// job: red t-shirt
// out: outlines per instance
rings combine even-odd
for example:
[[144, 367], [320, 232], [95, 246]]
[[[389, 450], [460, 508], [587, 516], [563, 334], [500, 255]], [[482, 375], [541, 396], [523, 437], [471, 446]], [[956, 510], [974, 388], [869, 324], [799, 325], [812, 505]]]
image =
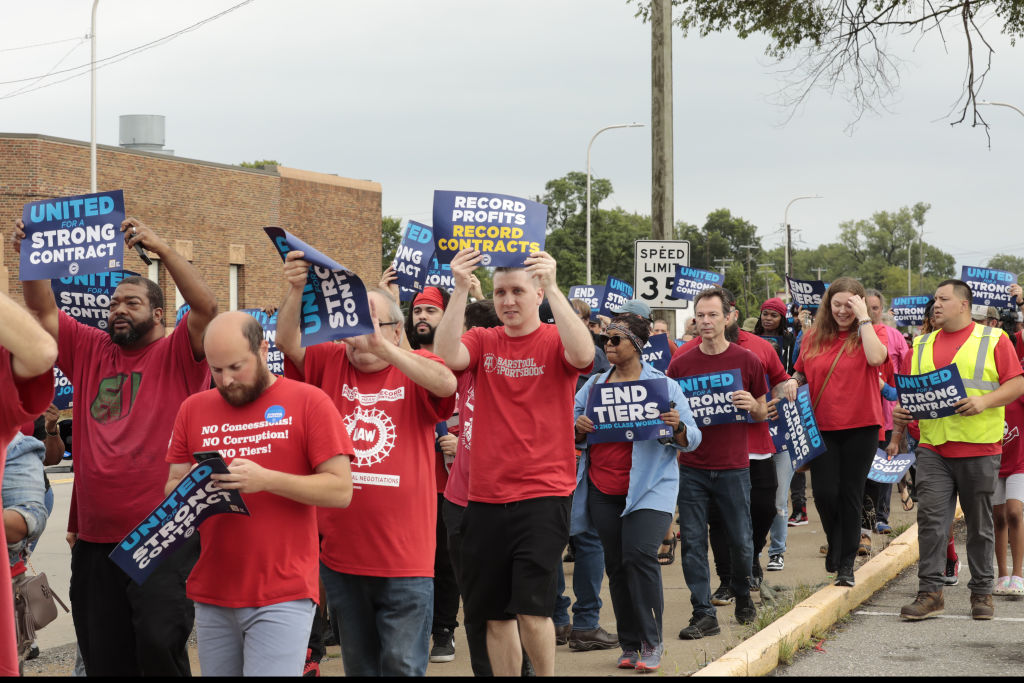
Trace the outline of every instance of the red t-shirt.
[[[268, 492], [242, 494], [251, 516], [228, 514], [211, 516], [200, 528], [201, 554], [187, 581], [187, 596], [194, 601], [231, 608], [256, 607], [307, 598], [319, 602], [318, 566], [319, 548], [315, 507]], [[265, 468], [296, 475], [311, 475], [319, 465], [338, 455], [352, 455], [353, 448], [337, 410], [323, 390], [290, 379], [278, 378], [253, 402], [236, 408], [227, 403], [214, 388], [186, 398], [178, 413], [166, 461], [173, 463], [192, 463], [194, 452], [218, 450], [229, 465], [235, 457], [248, 459]], [[284, 415], [272, 423], [265, 419], [272, 408]]]
[[1024, 397], [1021, 397], [1005, 406], [1005, 427], [1002, 448], [1002, 456], [1000, 466], [999, 477], [1004, 478], [1014, 474], [1024, 473], [1024, 462], [1021, 433], [1024, 428]]
[[505, 503], [547, 496], [569, 496], [575, 488], [575, 454], [573, 420], [574, 392], [579, 375], [590, 371], [592, 364], [582, 369], [572, 366], [565, 357], [564, 348], [555, 325], [542, 323], [533, 333], [519, 337], [509, 337], [503, 327], [470, 329], [461, 338], [471, 357], [467, 371], [473, 374], [476, 400], [474, 418], [476, 435], [470, 471], [469, 500], [487, 503]]
[[[932, 349], [933, 363], [937, 369], [951, 364], [957, 352], [970, 336], [976, 323], [972, 323], [953, 333], [948, 333], [941, 329], [937, 330]], [[1000, 385], [1016, 377], [1024, 373], [1021, 362], [1008, 335], [1000, 334], [994, 350], [994, 357]], [[929, 449], [943, 457], [974, 457], [1001, 454], [1003, 449], [1002, 441], [989, 444], [982, 444], [950, 441], [938, 446], [928, 444], [922, 441], [920, 445]], [[909, 354], [905, 359], [901, 374], [912, 374], [913, 354]]]
[[209, 388], [210, 374], [207, 362], [194, 360], [185, 319], [172, 333], [137, 351], [127, 351], [112, 342], [107, 332], [82, 324], [60, 311], [57, 364], [75, 387], [75, 400], [73, 404], [75, 487], [73, 518], [78, 527], [68, 526], [84, 540], [99, 543], [117, 543], [162, 502], [167, 479], [166, 450], [179, 406], [190, 395]]
[[633, 442], [617, 442], [592, 444], [589, 449], [588, 463], [588, 472], [592, 483], [603, 493], [607, 495], [626, 495], [628, 491], [632, 461]]
[[[734, 343], [730, 343], [726, 350], [716, 356], [703, 353], [699, 345], [688, 351], [684, 350], [673, 358], [666, 374], [674, 379], [719, 371], [739, 370], [743, 388], [757, 398], [766, 395], [764, 368], [760, 360], [751, 352]], [[749, 428], [747, 423], [737, 422], [710, 426], [698, 425], [703, 436], [701, 444], [696, 450], [678, 455], [680, 464], [697, 469], [714, 470], [740, 469], [749, 467]]]
[[[455, 397], [437, 398], [392, 366], [373, 373], [362, 373], [349, 363], [345, 343], [323, 343], [305, 349], [304, 372], [300, 374], [292, 362], [285, 361], [285, 376], [303, 376], [306, 382], [322, 388], [336, 404], [354, 446], [355, 456], [352, 462], [353, 498], [348, 509], [318, 508], [318, 524], [322, 536], [321, 561], [336, 572], [377, 577], [432, 577], [435, 551], [437, 502], [434, 441], [436, 423], [452, 414]], [[411, 352], [441, 364], [440, 357], [419, 349]]]
[[[770, 343], [759, 336], [739, 329], [738, 334], [738, 345], [752, 352], [761, 361], [764, 373], [768, 379], [768, 390], [777, 385], [791, 378], [783, 366], [774, 347]], [[771, 454], [776, 452], [771, 437], [767, 421], [755, 423], [748, 423], [749, 434], [748, 439], [749, 452], [753, 454]], [[686, 353], [700, 345], [702, 339], [698, 336], [680, 347], [680, 353]]]
[[[831, 344], [812, 357], [807, 356], [810, 339], [804, 339], [800, 355], [794, 369], [806, 376], [812, 402], [816, 401], [837, 353], [841, 355], [816, 407], [814, 413], [819, 429], [826, 431], [849, 429], [868, 426], [880, 427], [884, 424], [880, 397], [879, 368], [869, 365], [862, 349], [856, 349], [852, 354], [840, 349], [849, 337], [849, 331], [841, 332]], [[888, 338], [884, 325], [874, 325], [875, 332], [884, 347], [887, 343]]]
[[475, 401], [475, 394], [473, 386], [473, 373], [466, 371], [457, 372], [458, 385], [456, 411], [459, 417], [459, 429], [456, 456], [448, 477], [444, 493], [445, 498], [451, 502], [462, 507], [467, 507], [469, 498], [470, 444], [472, 435], [473, 417]]
[[[25, 381], [19, 381], [14, 377], [9, 351], [0, 346], [0, 426], [0, 479], [2, 479], [7, 445], [19, 430], [20, 425], [35, 418], [46, 410], [52, 400], [54, 380], [52, 370]], [[0, 585], [8, 587], [0, 592], [0, 676], [18, 677], [19, 673], [15, 631], [13, 597], [10, 589], [11, 569], [9, 562], [0, 562]], [[0, 525], [0, 548], [6, 545], [5, 529]]]

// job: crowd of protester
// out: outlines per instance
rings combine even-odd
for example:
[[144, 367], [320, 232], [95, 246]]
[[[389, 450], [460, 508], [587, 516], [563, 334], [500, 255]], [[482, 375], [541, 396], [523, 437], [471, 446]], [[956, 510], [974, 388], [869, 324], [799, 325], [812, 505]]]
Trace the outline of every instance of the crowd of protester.
[[[49, 280], [23, 282], [24, 307], [0, 294], [0, 444], [7, 446], [2, 498], [13, 591], [0, 593], [0, 613], [12, 616], [27, 579], [25, 563], [46, 524], [54, 499], [43, 470], [71, 450], [70, 424], [74, 424], [74, 487], [66, 533], [71, 552], [70, 600], [80, 659], [78, 672], [90, 675], [190, 675], [187, 642], [195, 624], [202, 675], [316, 675], [326, 639], [338, 640], [346, 675], [424, 675], [428, 664], [455, 660], [460, 603], [469, 661], [475, 675], [554, 675], [556, 648], [619, 651], [609, 665], [648, 673], [660, 670], [665, 649], [663, 568], [679, 557], [693, 612], [678, 638], [691, 641], [720, 633], [720, 607], [731, 606], [737, 624], [754, 622], [764, 572], [784, 571], [788, 535], [807, 523], [806, 471], [824, 533], [824, 570], [839, 587], [855, 586], [858, 556], [870, 555], [873, 535], [890, 534], [891, 487], [867, 478], [876, 453], [916, 453], [916, 465], [896, 487], [904, 509], [919, 508], [919, 593], [900, 615], [918, 621], [944, 612], [943, 588], [957, 584], [960, 565], [951, 532], [956, 497], [965, 512], [972, 618], [992, 619], [995, 595], [1024, 595], [1024, 466], [1019, 432], [1024, 424], [1024, 347], [1017, 313], [977, 308], [968, 285], [956, 279], [938, 284], [918, 336], [897, 331], [882, 294], [847, 276], [834, 279], [815, 313], [769, 297], [744, 324], [734, 293], [716, 286], [700, 292], [677, 339], [643, 301], [631, 300], [606, 317], [560, 292], [555, 260], [545, 252], [531, 253], [522, 268], [496, 268], [489, 298], [473, 273], [484, 257], [465, 249], [452, 259], [453, 291], [427, 287], [401, 308], [393, 268], [368, 293], [373, 332], [341, 341], [302, 346], [299, 313], [309, 265], [300, 251], [288, 253], [281, 273], [288, 290], [278, 309], [276, 344], [285, 357], [284, 377], [270, 374], [261, 326], [245, 312], [219, 312], [216, 299], [195, 268], [151, 228], [131, 217], [120, 226], [129, 248], [137, 244], [158, 256], [190, 310], [168, 335], [161, 287], [144, 277], [125, 277], [111, 297], [106, 331], [86, 326], [58, 309]], [[218, 488], [243, 493], [250, 515], [218, 515], [139, 585], [107, 557], [121, 540], [188, 476], [218, 425], [264, 447], [228, 460], [228, 473], [212, 475]], [[663, 438], [592, 443], [588, 401], [604, 384], [663, 381], [670, 403], [656, 418], [667, 427]], [[916, 421], [896, 400], [896, 375], [921, 375], [946, 365], [960, 373], [967, 394], [950, 417]], [[775, 448], [767, 422], [806, 385], [825, 451], [794, 472], [791, 453]], [[680, 379], [736, 370], [742, 384], [727, 399], [750, 419], [724, 424], [697, 423]], [[32, 634], [9, 616], [0, 630], [0, 673], [13, 676], [33, 653]], [[51, 403], [54, 365], [68, 377], [76, 395], [69, 424]], [[643, 360], [644, 347], [657, 334], [666, 335], [672, 360], [664, 373]], [[600, 625], [601, 587], [606, 576], [615, 624]], [[266, 430], [271, 410], [288, 417], [286, 436]], [[562, 560], [575, 562], [569, 599]], [[15, 250], [25, 235], [20, 220], [12, 233]], [[1019, 285], [1009, 291], [1024, 306]]]

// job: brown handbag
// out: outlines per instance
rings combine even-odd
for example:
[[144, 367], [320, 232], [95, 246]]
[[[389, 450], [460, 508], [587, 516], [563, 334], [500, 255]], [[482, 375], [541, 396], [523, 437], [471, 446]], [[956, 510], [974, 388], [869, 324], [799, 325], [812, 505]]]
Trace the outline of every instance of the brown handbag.
[[45, 572], [32, 576], [24, 574], [14, 578], [13, 583], [16, 626], [19, 656], [28, 650], [35, 638], [36, 631], [53, 622], [58, 617], [57, 603], [68, 613], [68, 608], [53, 591], [50, 587]]
[[[843, 351], [842, 345], [840, 347], [838, 352], [832, 363], [830, 368], [816, 397], [812, 404], [812, 411], [815, 410], [823, 395], [823, 393]], [[810, 467], [810, 463], [807, 463], [796, 470], [796, 472], [807, 472]]]

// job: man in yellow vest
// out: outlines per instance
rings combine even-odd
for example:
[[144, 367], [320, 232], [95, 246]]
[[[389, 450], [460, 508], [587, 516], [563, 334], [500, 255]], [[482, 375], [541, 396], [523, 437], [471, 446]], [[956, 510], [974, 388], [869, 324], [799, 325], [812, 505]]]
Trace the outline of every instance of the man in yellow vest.
[[[901, 609], [902, 619], [921, 620], [944, 613], [944, 602], [942, 593], [945, 550], [958, 494], [967, 525], [967, 551], [971, 577], [971, 614], [974, 619], [991, 619], [994, 614], [992, 595], [994, 587], [994, 532], [991, 499], [999, 469], [1004, 420], [1004, 406], [1024, 394], [1024, 372], [1008, 337], [998, 329], [971, 322], [972, 294], [968, 285], [957, 279], [944, 280], [936, 290], [933, 314], [938, 330], [915, 338], [911, 355], [904, 363], [901, 374], [921, 375], [954, 363], [963, 381], [967, 397], [957, 402], [955, 416], [920, 420], [920, 441], [916, 451], [919, 506], [919, 591], [915, 600]], [[911, 416], [904, 408], [894, 408], [895, 427], [888, 451], [893, 454]]]

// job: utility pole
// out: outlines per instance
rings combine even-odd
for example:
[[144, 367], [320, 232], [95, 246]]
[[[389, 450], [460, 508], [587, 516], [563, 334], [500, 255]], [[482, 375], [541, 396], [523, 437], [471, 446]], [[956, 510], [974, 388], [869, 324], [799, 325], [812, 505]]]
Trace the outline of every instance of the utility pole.
[[746, 299], [752, 294], [751, 289], [751, 274], [750, 270], [751, 260], [751, 250], [759, 248], [755, 245], [740, 245], [740, 248], [747, 250], [746, 267], [745, 289], [743, 297], [746, 303]]
[[759, 270], [757, 272], [765, 276], [766, 292], [766, 299], [771, 297], [771, 294], [769, 280], [769, 275], [772, 274], [774, 268], [774, 264], [766, 263], [758, 263], [757, 266]]
[[817, 274], [817, 278], [820, 282], [821, 278], [821, 273], [825, 270], [827, 270], [827, 268], [819, 267], [815, 267], [817, 268], [809, 268], [809, 270], [814, 270]]
[[715, 259], [714, 262], [719, 265], [720, 272], [723, 277], [725, 276], [725, 264], [734, 262], [734, 259], [729, 258], [729, 259], [721, 258], [719, 259]]
[[652, 140], [652, 234], [655, 239], [673, 239], [674, 210], [673, 203], [673, 104], [672, 81], [672, 21], [671, 0], [651, 0], [651, 69], [652, 103], [651, 116]]

